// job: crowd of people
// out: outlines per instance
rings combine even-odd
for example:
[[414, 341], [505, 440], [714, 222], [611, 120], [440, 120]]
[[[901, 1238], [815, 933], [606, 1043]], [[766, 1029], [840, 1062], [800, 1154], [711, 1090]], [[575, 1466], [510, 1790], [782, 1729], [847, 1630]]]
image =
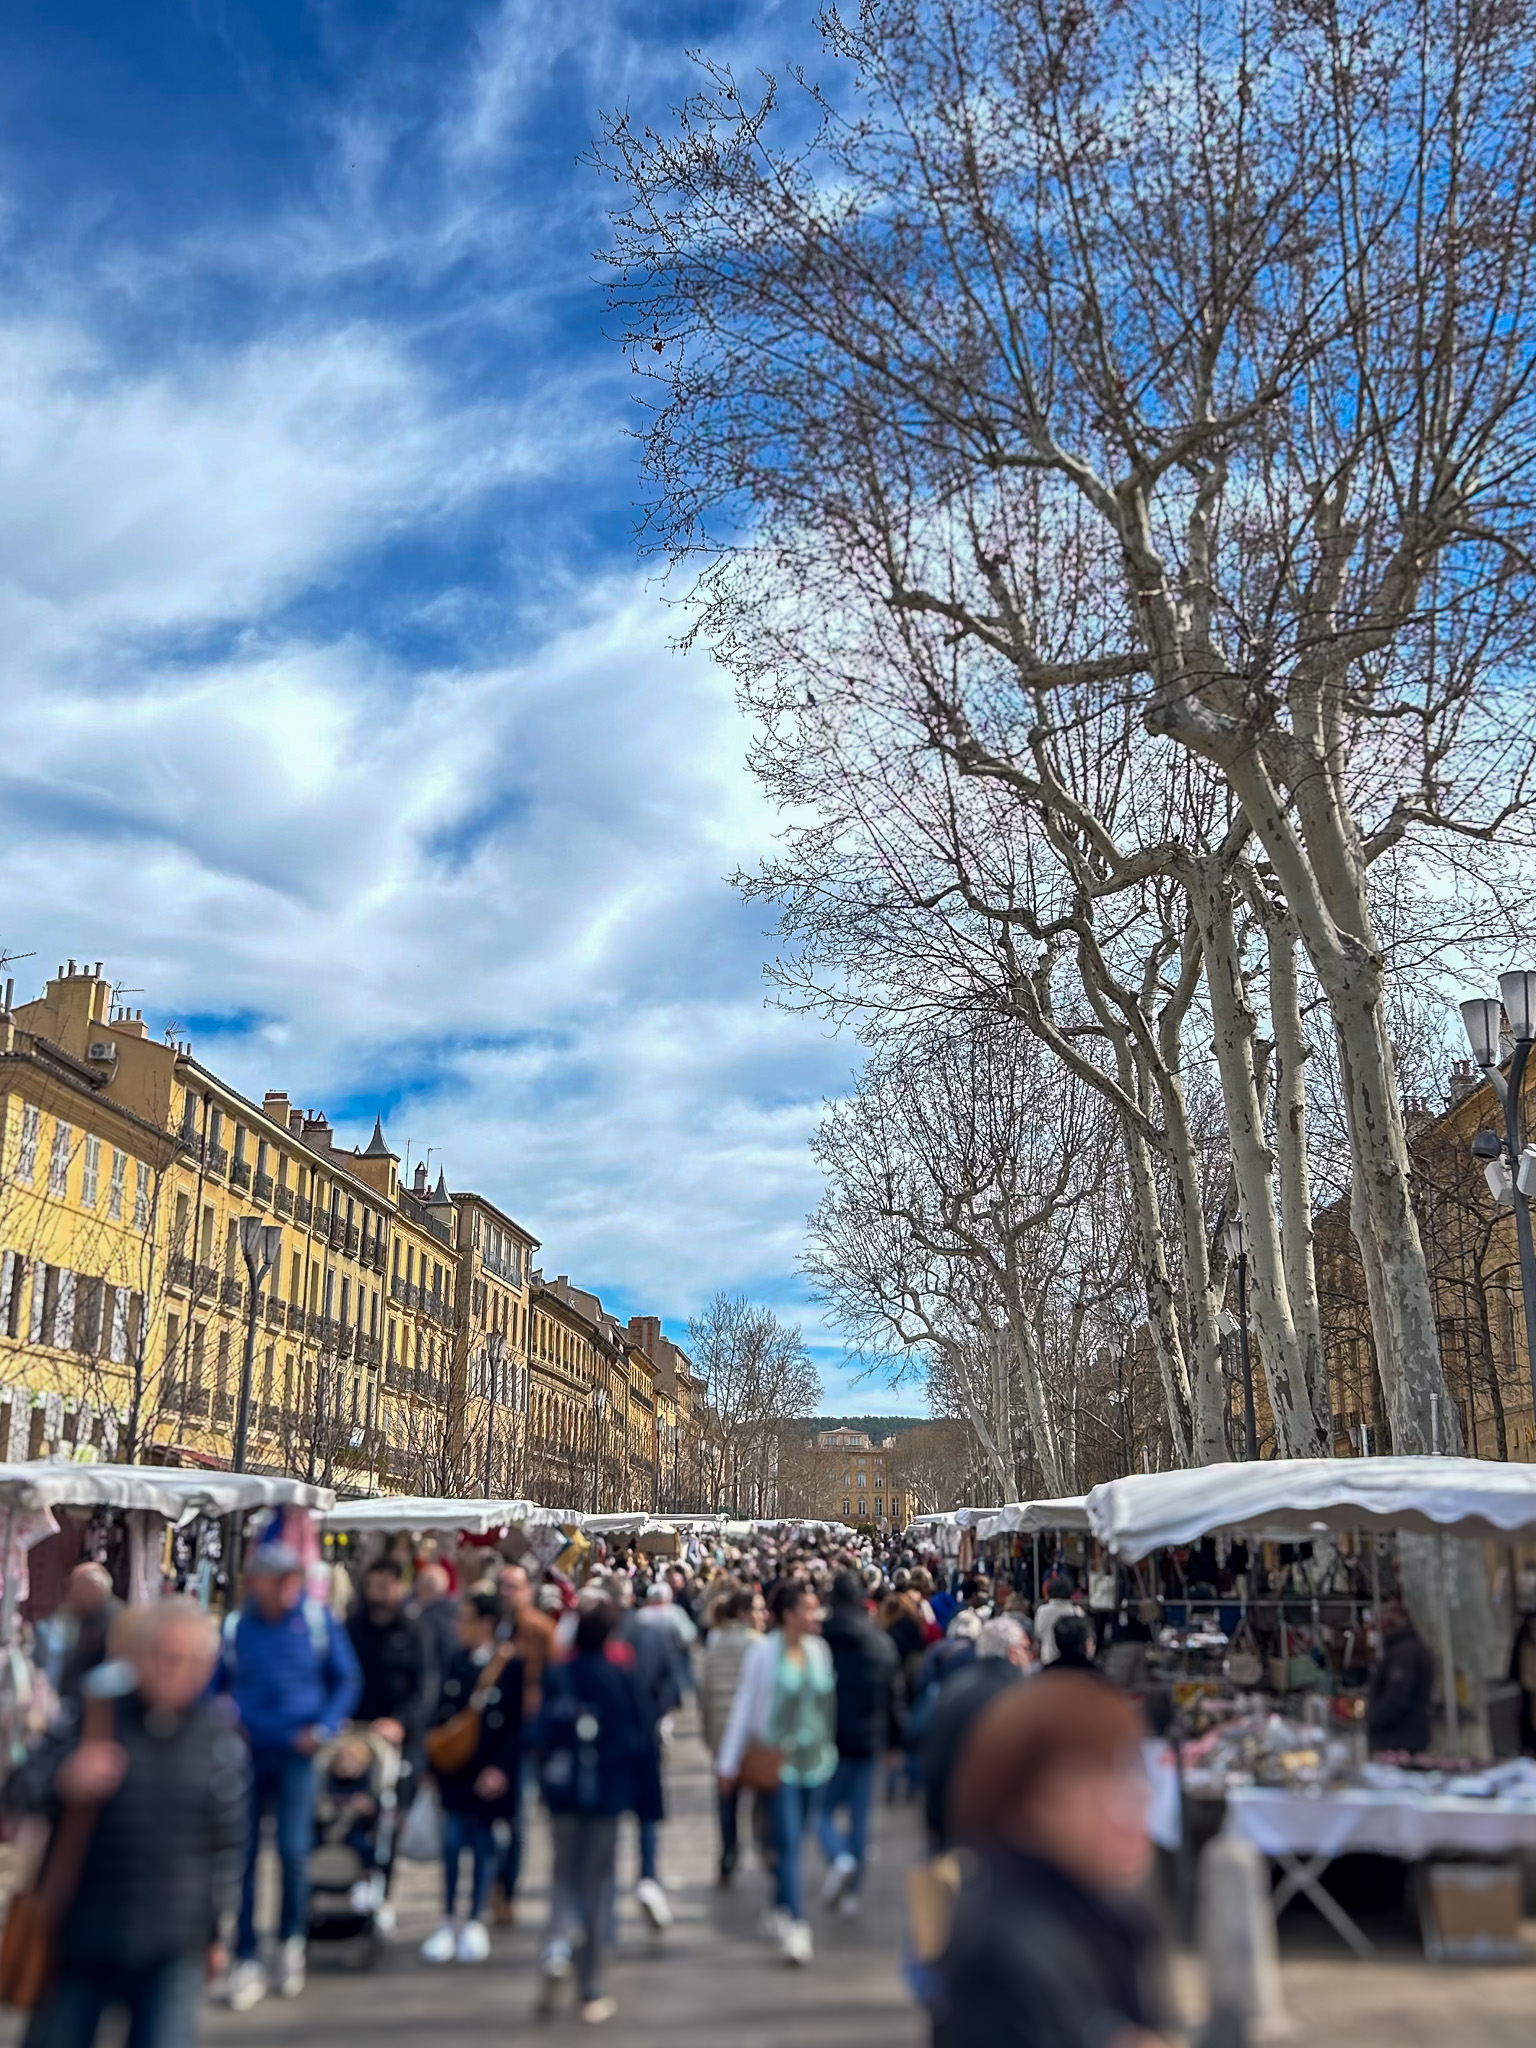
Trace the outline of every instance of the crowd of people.
[[[1103, 1627], [1066, 1577], [1050, 1580], [1039, 1599], [903, 1550], [763, 1542], [745, 1551], [698, 1545], [674, 1562], [598, 1557], [580, 1582], [492, 1556], [493, 1572], [454, 1584], [447, 1564], [389, 1553], [368, 1562], [344, 1620], [311, 1590], [300, 1555], [268, 1541], [247, 1558], [243, 1604], [222, 1631], [189, 1599], [118, 1611], [100, 1567], [83, 1567], [66, 1600], [58, 1721], [8, 1781], [8, 1808], [50, 1821], [50, 1847], [33, 1893], [52, 1946], [27, 2048], [85, 2048], [109, 2006], [128, 2008], [133, 2048], [186, 2048], [207, 1981], [237, 2012], [305, 1988], [316, 1836], [360, 1855], [351, 1902], [383, 1939], [392, 1934], [395, 1847], [441, 1859], [441, 1917], [419, 1951], [430, 1966], [481, 1964], [492, 1954], [492, 1929], [515, 1919], [533, 1801], [547, 1814], [552, 1869], [535, 2007], [601, 2023], [615, 2011], [604, 1968], [614, 1938], [621, 1826], [634, 1817], [636, 1909], [657, 1942], [673, 1923], [662, 1863], [668, 1748], [679, 1711], [693, 1697], [718, 1788], [718, 1885], [732, 1887], [750, 1860], [764, 1881], [763, 1936], [794, 1969], [813, 1963], [812, 1911], [854, 1918], [863, 1905], [873, 1812], [881, 1799], [916, 1802], [954, 1931], [908, 1967], [941, 2043], [1127, 2048], [1159, 2015], [1149, 1928], [1125, 1902], [1143, 1875], [1147, 1851], [1138, 1708], [1095, 1660]], [[258, 1930], [258, 1857], [269, 1818], [280, 1872], [276, 1927]]]

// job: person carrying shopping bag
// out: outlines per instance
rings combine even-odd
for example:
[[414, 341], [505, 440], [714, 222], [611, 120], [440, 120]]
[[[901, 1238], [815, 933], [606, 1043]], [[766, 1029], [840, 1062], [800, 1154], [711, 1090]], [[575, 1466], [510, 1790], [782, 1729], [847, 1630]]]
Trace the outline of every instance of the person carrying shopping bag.
[[821, 1604], [813, 1589], [801, 1581], [783, 1580], [773, 1587], [769, 1603], [774, 1629], [748, 1649], [715, 1770], [724, 1795], [739, 1786], [772, 1793], [776, 1896], [770, 1924], [786, 1961], [801, 1967], [811, 1960], [814, 1945], [804, 1911], [802, 1853], [805, 1835], [815, 1829], [825, 1789], [837, 1766], [835, 1672], [831, 1654], [821, 1636]]

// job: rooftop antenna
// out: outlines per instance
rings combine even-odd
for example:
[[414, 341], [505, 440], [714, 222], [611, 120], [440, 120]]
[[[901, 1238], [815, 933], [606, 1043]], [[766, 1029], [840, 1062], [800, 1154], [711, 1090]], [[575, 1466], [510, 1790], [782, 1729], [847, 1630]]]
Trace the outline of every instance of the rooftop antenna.
[[168, 1046], [176, 1045], [184, 1028], [179, 1021], [173, 1020], [167, 1023], [164, 1029], [164, 1040]]

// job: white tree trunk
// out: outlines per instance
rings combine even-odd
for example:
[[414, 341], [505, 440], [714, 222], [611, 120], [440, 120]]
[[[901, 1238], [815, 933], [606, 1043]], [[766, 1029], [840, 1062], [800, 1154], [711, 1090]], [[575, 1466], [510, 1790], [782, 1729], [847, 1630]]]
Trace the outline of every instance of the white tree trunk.
[[1290, 1307], [1314, 1415], [1328, 1423], [1331, 1449], [1331, 1398], [1327, 1378], [1316, 1268], [1307, 1136], [1305, 1064], [1308, 1054], [1302, 1025], [1294, 927], [1284, 914], [1267, 907], [1265, 919], [1269, 963], [1270, 1011], [1278, 1064], [1274, 1110], [1279, 1169], [1281, 1243]]
[[1234, 928], [1229, 882], [1212, 863], [1199, 863], [1191, 876], [1190, 893], [1201, 927], [1216, 1058], [1228, 1120], [1229, 1143], [1246, 1237], [1250, 1296], [1280, 1456], [1323, 1456], [1328, 1449], [1325, 1431], [1315, 1416], [1290, 1306], [1274, 1199], [1274, 1159], [1267, 1142], [1255, 1075], [1254, 1048], [1257, 1026], [1248, 996]]
[[1125, 1145], [1135, 1201], [1139, 1245], [1153, 1350], [1157, 1361], [1176, 1457], [1181, 1465], [1190, 1463], [1190, 1449], [1186, 1418], [1188, 1410], [1188, 1381], [1151, 1151], [1141, 1133], [1124, 1120]]

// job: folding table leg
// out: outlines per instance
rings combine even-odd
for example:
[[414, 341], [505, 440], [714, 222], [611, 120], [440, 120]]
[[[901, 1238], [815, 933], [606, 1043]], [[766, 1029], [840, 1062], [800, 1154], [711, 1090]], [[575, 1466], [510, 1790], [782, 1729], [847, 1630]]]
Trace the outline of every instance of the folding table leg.
[[1374, 1946], [1345, 1910], [1319, 1881], [1334, 1858], [1323, 1853], [1307, 1859], [1295, 1854], [1281, 1854], [1276, 1859], [1284, 1873], [1272, 1896], [1273, 1909], [1277, 1919], [1296, 1896], [1304, 1894], [1357, 1956], [1366, 1959], [1375, 1955]]

